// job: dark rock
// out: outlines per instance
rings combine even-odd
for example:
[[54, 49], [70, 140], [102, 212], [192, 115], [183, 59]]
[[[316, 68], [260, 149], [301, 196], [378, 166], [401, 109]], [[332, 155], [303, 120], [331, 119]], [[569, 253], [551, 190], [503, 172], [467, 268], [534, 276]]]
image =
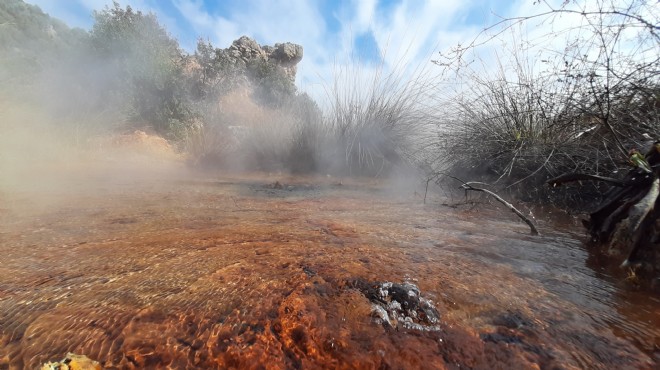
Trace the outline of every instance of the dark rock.
[[435, 331], [439, 330], [440, 315], [431, 301], [423, 297], [418, 287], [410, 282], [405, 282], [401, 284], [389, 282], [380, 282], [370, 283], [360, 279], [352, 280], [348, 285], [361, 291], [372, 302], [372, 315], [376, 321], [387, 327], [395, 328], [402, 327], [406, 329], [424, 331]]
[[494, 325], [501, 326], [511, 329], [518, 329], [524, 327], [531, 327], [532, 323], [519, 312], [507, 312], [497, 316], [493, 318], [492, 322]]

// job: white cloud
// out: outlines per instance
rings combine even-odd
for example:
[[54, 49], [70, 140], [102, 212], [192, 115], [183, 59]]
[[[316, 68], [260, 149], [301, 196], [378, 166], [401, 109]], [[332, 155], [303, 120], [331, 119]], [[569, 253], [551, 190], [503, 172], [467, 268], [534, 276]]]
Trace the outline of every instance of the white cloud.
[[206, 32], [211, 28], [214, 22], [211, 16], [202, 9], [203, 3], [199, 1], [194, 1], [174, 0], [173, 2], [179, 11], [193, 27], [198, 32]]
[[377, 2], [376, 0], [354, 0], [351, 4], [353, 8], [355, 16], [352, 21], [355, 31], [360, 32], [364, 32], [369, 29], [374, 20], [374, 15], [376, 10]]

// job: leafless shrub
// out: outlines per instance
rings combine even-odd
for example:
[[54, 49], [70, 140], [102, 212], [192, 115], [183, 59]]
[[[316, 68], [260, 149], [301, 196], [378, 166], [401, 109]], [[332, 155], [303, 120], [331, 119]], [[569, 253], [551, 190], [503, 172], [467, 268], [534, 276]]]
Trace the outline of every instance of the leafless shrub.
[[[641, 147], [660, 132], [660, 86], [659, 71], [660, 41], [657, 24], [660, 17], [651, 4], [641, 0], [631, 0], [622, 5], [604, 1], [592, 2], [566, 2], [558, 9], [543, 1], [539, 4], [548, 10], [531, 16], [506, 19], [486, 30], [465, 47], [460, 46], [443, 55], [435, 62], [465, 82], [464, 87], [452, 100], [445, 129], [446, 139], [442, 144], [446, 160], [445, 164], [451, 171], [484, 176], [487, 180], [515, 190], [524, 197], [536, 200], [578, 199], [578, 195], [553, 197], [554, 191], [543, 187], [544, 180], [565, 172], [608, 174], [627, 166], [628, 150]], [[566, 29], [553, 29], [551, 33], [535, 37], [531, 40], [514, 40], [515, 48], [509, 51], [510, 59], [499, 54], [497, 74], [489, 74], [466, 62], [470, 54], [478, 48], [500, 41], [516, 25], [522, 25], [533, 20], [542, 20], [543, 24], [553, 26], [560, 18], [572, 16], [581, 23]], [[568, 44], [558, 50], [544, 48], [542, 43], [564, 34]], [[593, 188], [580, 193], [588, 198], [599, 192]]]

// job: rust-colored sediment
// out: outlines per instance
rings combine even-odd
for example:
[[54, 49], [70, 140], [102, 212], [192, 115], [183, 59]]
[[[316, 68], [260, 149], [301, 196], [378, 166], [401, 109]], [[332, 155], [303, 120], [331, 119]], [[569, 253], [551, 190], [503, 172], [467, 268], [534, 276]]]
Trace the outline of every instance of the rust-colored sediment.
[[[546, 232], [546, 236], [534, 237], [513, 217], [492, 217], [423, 204], [411, 194], [395, 195], [366, 184], [337, 185], [332, 181], [298, 181], [277, 177], [283, 187], [272, 188], [273, 178], [224, 181], [130, 183], [101, 187], [76, 195], [64, 194], [44, 207], [37, 196], [18, 192], [2, 195], [6, 205], [0, 211], [0, 368], [37, 368], [41, 363], [62, 358], [68, 352], [85, 355], [108, 368], [170, 367], [175, 368], [458, 368], [654, 368], [660, 339], [658, 300], [627, 292], [586, 266], [587, 255], [579, 241], [569, 234]], [[373, 321], [369, 299], [347, 282], [357, 279], [371, 281], [414, 282], [442, 315], [439, 332], [387, 328]]]

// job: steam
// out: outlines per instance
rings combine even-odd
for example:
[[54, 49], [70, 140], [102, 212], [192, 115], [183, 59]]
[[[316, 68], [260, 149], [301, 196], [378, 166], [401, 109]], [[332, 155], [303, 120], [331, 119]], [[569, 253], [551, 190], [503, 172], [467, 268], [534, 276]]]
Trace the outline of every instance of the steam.
[[78, 30], [73, 38], [65, 29], [41, 36], [75, 40], [56, 50], [39, 55], [39, 70], [11, 77], [6, 73], [7, 83], [0, 91], [3, 103], [0, 107], [0, 192], [11, 193], [24, 191], [57, 192], [88, 191], [103, 186], [142, 180], [185, 176], [187, 169], [233, 172], [265, 171], [286, 174], [311, 174], [325, 176], [371, 176], [405, 188], [422, 176], [414, 169], [431, 159], [430, 151], [440, 116], [433, 96], [435, 81], [424, 68], [385, 74], [383, 69], [361, 71], [355, 68], [337, 71], [335, 85], [326, 87], [328, 103], [322, 105], [323, 109], [306, 94], [295, 91], [290, 76], [267, 64], [227, 65], [227, 52], [202, 42], [194, 55], [185, 55], [153, 16], [116, 6], [95, 13], [96, 23], [89, 34]]

